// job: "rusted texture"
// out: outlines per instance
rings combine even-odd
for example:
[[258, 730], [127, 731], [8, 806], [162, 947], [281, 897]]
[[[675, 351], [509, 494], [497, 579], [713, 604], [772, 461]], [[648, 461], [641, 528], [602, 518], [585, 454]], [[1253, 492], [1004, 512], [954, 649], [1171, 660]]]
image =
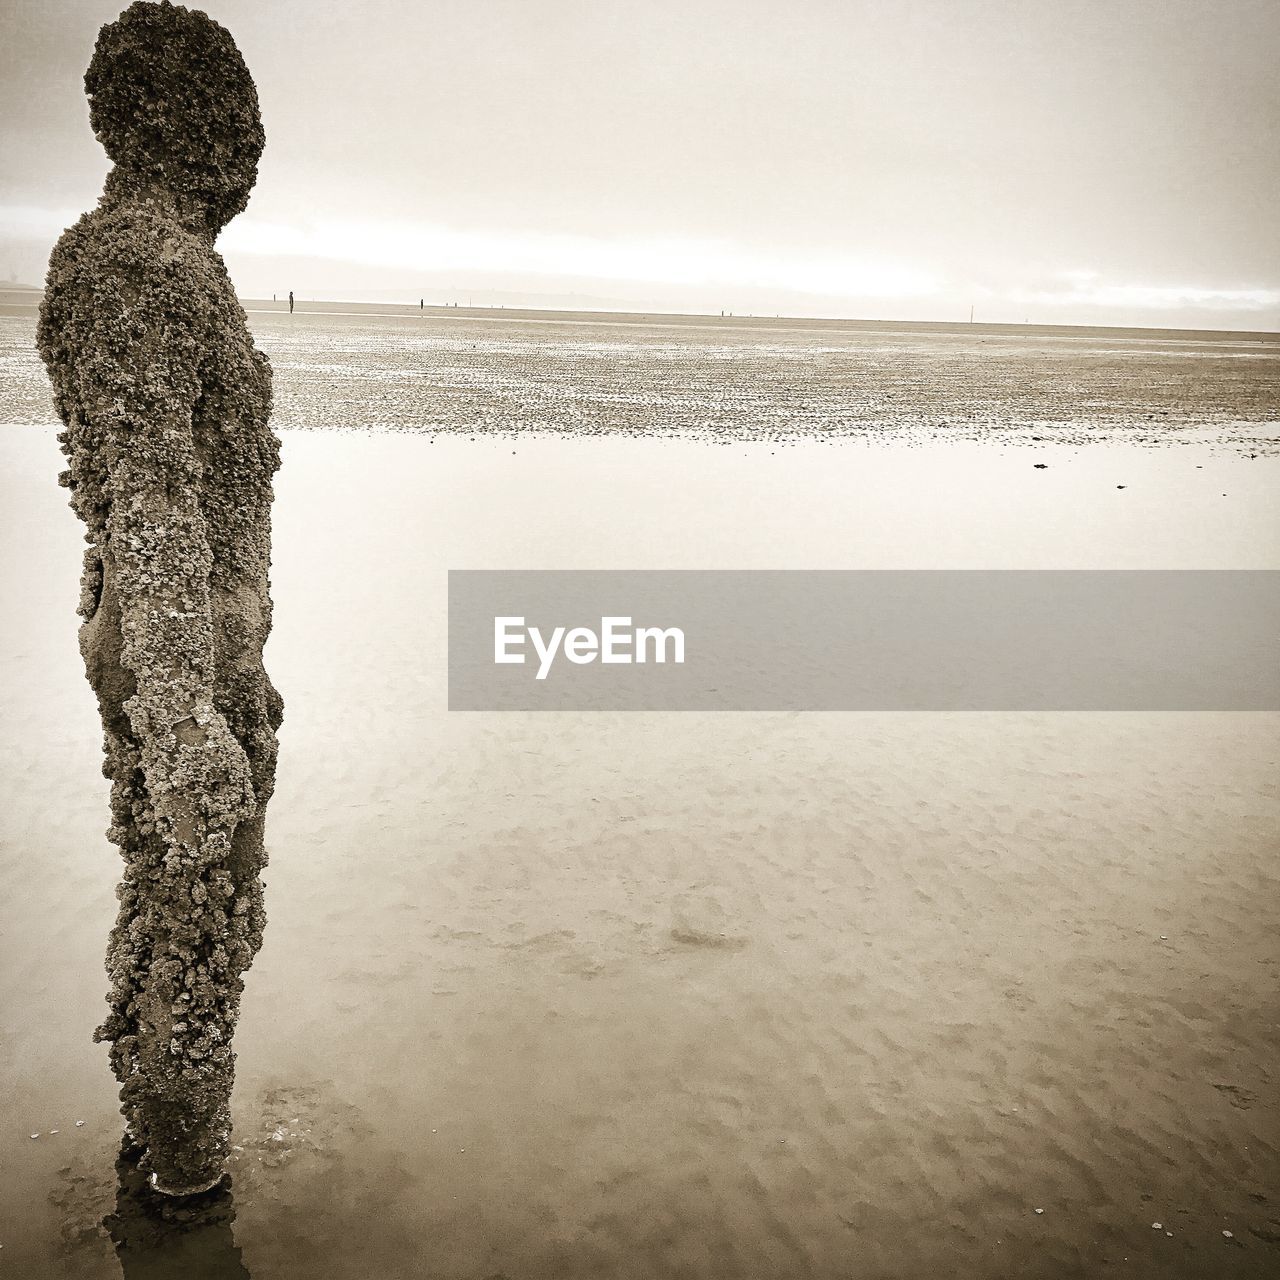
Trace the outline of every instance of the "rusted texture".
[[255, 346], [213, 238], [246, 203], [264, 140], [253, 82], [229, 34], [204, 14], [174, 5], [138, 2], [101, 31], [86, 79], [94, 130], [115, 163], [98, 206], [63, 234], [51, 257], [38, 340], [65, 428], [59, 437], [70, 468], [60, 476], [86, 529], [79, 643], [102, 716], [113, 819], [109, 834], [124, 858], [119, 915], [109, 943], [110, 1013], [96, 1034], [109, 1042], [125, 1118], [158, 1188], [179, 1195], [219, 1179], [228, 1150], [234, 1059], [231, 1042], [246, 970], [263, 941], [263, 815], [273, 788], [281, 701], [261, 663], [271, 618], [269, 583], [271, 477], [279, 465], [279, 442], [270, 430], [271, 372]]

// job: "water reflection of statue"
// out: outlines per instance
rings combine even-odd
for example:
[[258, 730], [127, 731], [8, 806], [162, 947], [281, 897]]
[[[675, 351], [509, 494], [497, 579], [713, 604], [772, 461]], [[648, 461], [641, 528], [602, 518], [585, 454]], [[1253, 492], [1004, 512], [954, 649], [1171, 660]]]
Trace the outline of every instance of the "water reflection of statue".
[[109, 944], [110, 1014], [96, 1034], [109, 1042], [127, 1126], [157, 1189], [188, 1195], [218, 1183], [228, 1151], [234, 1060], [231, 1044], [246, 970], [262, 942], [263, 811], [273, 788], [281, 701], [261, 665], [272, 612], [268, 592], [271, 478], [279, 463], [279, 442], [268, 427], [272, 380], [267, 360], [254, 347], [214, 237], [247, 203], [264, 140], [254, 85], [230, 34], [202, 13], [171, 4], [138, 2], [101, 31], [85, 80], [93, 129], [114, 163], [99, 205], [65, 233], [52, 254], [38, 338], [66, 430], [59, 437], [70, 465], [61, 478], [86, 529], [80, 644], [105, 728], [105, 774], [112, 780], [112, 837], [124, 859], [119, 915]]
[[140, 1153], [126, 1138], [116, 1165], [118, 1180], [116, 1207], [103, 1221], [116, 1249], [125, 1280], [170, 1280], [177, 1275], [187, 1280], [251, 1280], [231, 1231], [235, 1216], [230, 1177], [225, 1177], [212, 1189], [177, 1201], [152, 1189], [148, 1177], [136, 1164]]

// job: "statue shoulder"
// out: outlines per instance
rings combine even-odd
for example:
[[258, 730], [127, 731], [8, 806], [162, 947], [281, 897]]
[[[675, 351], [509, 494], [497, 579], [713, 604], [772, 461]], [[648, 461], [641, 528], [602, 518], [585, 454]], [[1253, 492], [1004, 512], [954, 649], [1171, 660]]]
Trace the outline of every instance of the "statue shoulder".
[[58, 311], [60, 302], [78, 311], [88, 307], [99, 313], [161, 309], [172, 321], [198, 321], [217, 296], [225, 270], [212, 246], [174, 218], [147, 206], [118, 206], [91, 210], [64, 233], [51, 254], [46, 286], [47, 310]]
[[108, 390], [123, 397], [145, 369], [162, 362], [171, 368], [194, 368], [225, 307], [219, 276], [226, 273], [211, 245], [188, 230], [180, 221], [150, 207], [100, 206], [83, 217], [63, 234], [52, 254], [37, 329], [37, 347], [61, 395], [84, 398], [88, 386], [99, 400]]

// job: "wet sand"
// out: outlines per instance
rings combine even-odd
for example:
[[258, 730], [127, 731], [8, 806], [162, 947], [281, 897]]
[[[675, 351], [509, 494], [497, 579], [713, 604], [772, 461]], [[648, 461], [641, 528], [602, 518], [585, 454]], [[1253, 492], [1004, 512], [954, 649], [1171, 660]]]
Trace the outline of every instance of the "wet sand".
[[[679, 436], [719, 443], [749, 439], [777, 442], [869, 436], [913, 446], [936, 438], [1076, 443], [1109, 440], [1157, 445], [1204, 436], [1250, 450], [1280, 450], [1280, 334], [872, 323], [487, 312], [372, 314], [359, 310], [286, 312], [250, 302], [249, 323], [276, 370], [276, 429], [365, 427], [467, 435]], [[46, 422], [49, 415], [47, 381], [28, 339], [34, 309], [0, 304], [0, 422]]]
[[[444, 580], [448, 568], [1278, 567], [1277, 457], [1247, 445], [1275, 424], [1240, 411], [1167, 437], [1121, 437], [1121, 423], [1046, 442], [1014, 412], [981, 443], [921, 428], [833, 440], [580, 438], [567, 431], [513, 440], [357, 430], [286, 430], [276, 512], [275, 627], [267, 663], [289, 707], [269, 831], [268, 937], [248, 979], [239, 1048], [233, 1198], [194, 1232], [138, 1233], [116, 1218], [119, 1124], [104, 1050], [88, 1039], [103, 1007], [102, 959], [119, 861], [108, 844], [96, 714], [74, 643], [79, 531], [54, 480], [61, 464], [49, 426], [0, 427], [3, 569], [0, 873], [3, 1112], [2, 1261], [16, 1276], [121, 1276], [111, 1233], [131, 1239], [122, 1274], [143, 1277], [186, 1248], [216, 1277], [544, 1277], [1271, 1276], [1280, 1264], [1276, 1106], [1280, 721], [1272, 715], [449, 715], [445, 708]], [[284, 369], [270, 329], [284, 405], [324, 400]], [[410, 379], [385, 372], [379, 396], [431, 401]], [[502, 394], [539, 399], [537, 367]]]

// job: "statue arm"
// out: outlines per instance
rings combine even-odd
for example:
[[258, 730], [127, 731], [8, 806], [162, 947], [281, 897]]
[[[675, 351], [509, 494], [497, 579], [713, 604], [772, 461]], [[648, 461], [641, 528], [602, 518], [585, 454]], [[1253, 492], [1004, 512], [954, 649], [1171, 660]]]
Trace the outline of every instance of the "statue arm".
[[204, 465], [192, 428], [193, 413], [201, 393], [200, 367], [210, 338], [208, 281], [201, 279], [201, 260], [181, 243], [143, 236], [134, 238], [132, 255], [117, 250], [112, 269], [95, 273], [86, 342], [77, 363], [77, 400], [92, 416], [105, 463], [103, 562], [119, 607], [122, 661], [137, 689], [124, 706], [140, 749], [150, 812], [139, 817], [156, 828], [184, 867], [210, 865], [222, 859], [236, 823], [254, 810], [246, 755], [213, 703], [214, 653], [209, 579], [213, 560], [200, 496]]

